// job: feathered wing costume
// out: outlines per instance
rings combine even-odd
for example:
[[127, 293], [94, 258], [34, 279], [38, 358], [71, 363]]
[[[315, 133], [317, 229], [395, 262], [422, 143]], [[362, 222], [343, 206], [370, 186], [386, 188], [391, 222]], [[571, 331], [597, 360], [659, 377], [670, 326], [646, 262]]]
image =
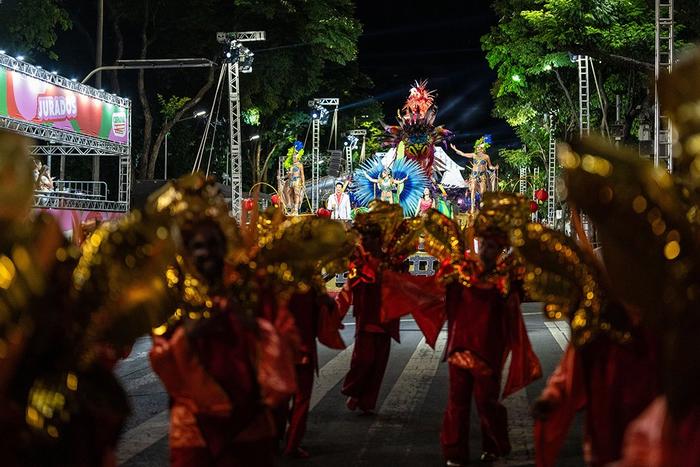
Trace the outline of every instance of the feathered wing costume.
[[[405, 216], [412, 216], [416, 211], [424, 189], [430, 182], [418, 162], [405, 158], [395, 160], [391, 168], [391, 176], [395, 182], [393, 198], [395, 203], [400, 205]], [[380, 198], [380, 188], [377, 183], [370, 181], [367, 177], [377, 181], [385, 168], [380, 157], [376, 157], [367, 160], [356, 170], [351, 187], [352, 192], [359, 206], [368, 207], [372, 201]]]
[[435, 121], [437, 114], [437, 108], [434, 102], [434, 91], [427, 91], [427, 81], [415, 83], [403, 108], [403, 115], [400, 110], [397, 115], [398, 125], [393, 126], [384, 124], [386, 134], [384, 145], [389, 147], [398, 148], [402, 142], [405, 157], [418, 162], [428, 178], [432, 178], [433, 165], [435, 154], [435, 146], [446, 142], [453, 133], [441, 126], [435, 126]]

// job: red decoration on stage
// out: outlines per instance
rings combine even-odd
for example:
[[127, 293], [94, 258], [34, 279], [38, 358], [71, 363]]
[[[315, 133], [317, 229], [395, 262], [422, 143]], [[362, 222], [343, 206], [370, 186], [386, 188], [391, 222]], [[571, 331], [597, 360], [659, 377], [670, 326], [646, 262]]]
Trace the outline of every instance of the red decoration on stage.
[[254, 202], [251, 198], [247, 198], [243, 200], [243, 207], [244, 211], [252, 211], [254, 207]]
[[544, 202], [548, 200], [548, 194], [546, 190], [542, 189], [537, 189], [534, 193], [535, 198], [537, 201]]
[[278, 194], [273, 194], [270, 199], [271, 199], [271, 203], [276, 206], [278, 206], [280, 203], [280, 198]]
[[330, 218], [332, 214], [328, 209], [323, 208], [319, 208], [316, 213], [318, 217], [321, 217]]
[[534, 201], [530, 201], [529, 207], [530, 205], [530, 210], [533, 214], [534, 213], [538, 211], [538, 204]]

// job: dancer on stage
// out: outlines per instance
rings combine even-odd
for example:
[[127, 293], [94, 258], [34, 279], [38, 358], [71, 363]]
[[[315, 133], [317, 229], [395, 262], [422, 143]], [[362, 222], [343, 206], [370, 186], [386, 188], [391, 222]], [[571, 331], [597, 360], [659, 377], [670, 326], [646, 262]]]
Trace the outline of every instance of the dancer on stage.
[[349, 195], [345, 191], [345, 185], [341, 182], [337, 182], [335, 185], [335, 192], [328, 197], [327, 203], [327, 207], [331, 212], [331, 219], [342, 220], [350, 220], [351, 216], [351, 208]]
[[415, 215], [418, 216], [422, 215], [429, 211], [432, 208], [436, 208], [436, 201], [433, 197], [431, 191], [429, 187], [424, 187], [423, 194], [419, 202], [418, 208]]
[[292, 215], [298, 215], [303, 201], [305, 184], [304, 167], [301, 161], [301, 157], [304, 151], [302, 142], [296, 141], [290, 149], [291, 155], [285, 163], [285, 167], [289, 167], [286, 180], [283, 189], [279, 190], [282, 194], [282, 200], [286, 210]]
[[490, 135], [486, 135], [476, 141], [473, 153], [466, 153], [458, 150], [454, 144], [449, 145], [459, 155], [473, 160], [471, 175], [469, 181], [469, 189], [471, 193], [471, 211], [473, 214], [476, 208], [475, 197], [478, 186], [478, 191], [481, 196], [486, 192], [491, 181], [489, 171], [494, 171], [498, 169], [498, 165], [492, 165], [490, 158], [485, 151], [490, 147], [492, 140]]
[[379, 200], [390, 204], [394, 204], [398, 202], [398, 195], [395, 196], [393, 192], [398, 191], [400, 195], [400, 186], [408, 179], [406, 178], [399, 180], [395, 179], [392, 175], [392, 170], [386, 166], [382, 171], [380, 176], [376, 179], [371, 178], [370, 175], [365, 172], [364, 174], [367, 180], [377, 185], [380, 192]]

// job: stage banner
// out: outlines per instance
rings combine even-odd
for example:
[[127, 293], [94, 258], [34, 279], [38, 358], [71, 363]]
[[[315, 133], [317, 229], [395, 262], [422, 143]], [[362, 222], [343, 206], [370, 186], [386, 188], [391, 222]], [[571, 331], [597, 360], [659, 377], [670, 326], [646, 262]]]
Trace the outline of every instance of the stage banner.
[[0, 67], [0, 116], [51, 127], [124, 145], [129, 145], [128, 108], [106, 102], [96, 98], [66, 89], [4, 67]]

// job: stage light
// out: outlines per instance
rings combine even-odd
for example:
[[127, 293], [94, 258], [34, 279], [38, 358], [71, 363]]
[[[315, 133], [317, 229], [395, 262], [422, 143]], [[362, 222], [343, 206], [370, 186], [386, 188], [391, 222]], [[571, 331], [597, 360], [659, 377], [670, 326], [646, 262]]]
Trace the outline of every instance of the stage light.
[[552, 69], [552, 65], [548, 64], [544, 66], [544, 71], [551, 71]]
[[17, 58], [15, 59], [22, 61], [23, 61], [25, 57], [23, 55], [19, 55], [15, 57]]
[[0, 54], [6, 54], [6, 51], [4, 50], [0, 50]]
[[44, 68], [42, 66], [38, 65], [37, 64], [36, 68], [40, 69]]
[[195, 118], [199, 117], [204, 116], [207, 114], [207, 111], [203, 110], [195, 113], [194, 116]]
[[52, 73], [50, 74], [57, 75], [57, 71], [54, 70], [50, 72]]
[[260, 138], [260, 135], [254, 135], [250, 137], [250, 141], [257, 140]]
[[512, 80], [516, 82], [520, 82], [521, 80], [521, 79], [520, 75], [516, 74], [512, 76]]
[[77, 82], [77, 79], [75, 78], [71, 78], [72, 83], [73, 82]]

